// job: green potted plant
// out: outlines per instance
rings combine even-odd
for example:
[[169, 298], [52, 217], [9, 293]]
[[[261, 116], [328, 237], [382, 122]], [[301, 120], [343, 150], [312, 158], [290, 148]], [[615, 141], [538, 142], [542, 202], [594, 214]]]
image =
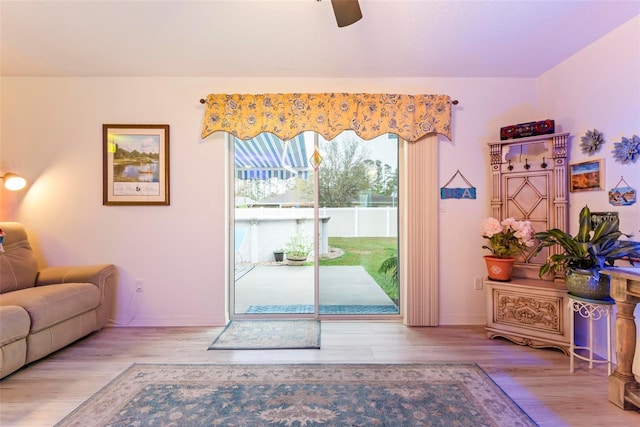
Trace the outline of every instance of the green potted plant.
[[561, 247], [562, 251], [548, 257], [547, 262], [540, 267], [539, 274], [541, 278], [552, 272], [564, 271], [565, 281], [570, 293], [576, 296], [592, 299], [609, 299], [609, 275], [600, 274], [600, 270], [606, 266], [614, 266], [615, 261], [625, 258], [633, 265], [633, 258], [640, 258], [640, 242], [628, 240], [620, 240], [621, 236], [632, 237], [619, 231], [619, 219], [615, 217], [605, 219], [596, 226], [594, 230], [591, 229], [591, 210], [586, 206], [580, 211], [578, 233], [573, 236], [557, 228], [535, 234], [535, 238], [542, 243], [534, 252], [536, 256], [543, 248], [557, 245]]
[[300, 233], [297, 233], [291, 237], [285, 246], [285, 254], [288, 264], [293, 265], [302, 265], [307, 259], [312, 248], [312, 245], [306, 237]]

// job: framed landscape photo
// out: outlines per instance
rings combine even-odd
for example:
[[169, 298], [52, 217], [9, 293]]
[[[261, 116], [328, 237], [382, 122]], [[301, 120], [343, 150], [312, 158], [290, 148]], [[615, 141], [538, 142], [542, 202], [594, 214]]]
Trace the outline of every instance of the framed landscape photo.
[[169, 125], [144, 124], [140, 125], [120, 124], [103, 124], [103, 205], [169, 205]]
[[604, 159], [597, 159], [593, 160], [569, 165], [570, 169], [570, 192], [591, 191], [604, 189]]

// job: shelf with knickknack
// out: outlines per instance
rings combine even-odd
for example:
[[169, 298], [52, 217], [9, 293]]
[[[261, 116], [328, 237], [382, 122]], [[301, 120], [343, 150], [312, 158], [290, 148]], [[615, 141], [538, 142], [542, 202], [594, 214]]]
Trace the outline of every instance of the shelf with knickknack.
[[[529, 221], [535, 232], [555, 228], [568, 229], [569, 174], [567, 158], [569, 133], [552, 133], [487, 143], [490, 149], [490, 186], [491, 216], [502, 220], [510, 218], [520, 221]], [[563, 282], [551, 277], [541, 280], [538, 275], [540, 267], [555, 248], [546, 248], [534, 257], [531, 250], [516, 259], [510, 282], [504, 282], [488, 279], [484, 279], [487, 305], [487, 321], [486, 330], [488, 338], [503, 337], [521, 345], [558, 348], [568, 355], [570, 345], [568, 299], [566, 287]]]

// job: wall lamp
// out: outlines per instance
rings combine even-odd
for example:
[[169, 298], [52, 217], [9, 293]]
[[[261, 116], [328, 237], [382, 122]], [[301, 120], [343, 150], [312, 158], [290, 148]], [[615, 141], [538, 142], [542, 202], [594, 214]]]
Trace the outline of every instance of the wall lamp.
[[12, 172], [8, 172], [1, 176], [0, 178], [4, 183], [5, 188], [12, 191], [17, 191], [23, 189], [26, 185], [26, 180], [21, 176], [17, 174]]

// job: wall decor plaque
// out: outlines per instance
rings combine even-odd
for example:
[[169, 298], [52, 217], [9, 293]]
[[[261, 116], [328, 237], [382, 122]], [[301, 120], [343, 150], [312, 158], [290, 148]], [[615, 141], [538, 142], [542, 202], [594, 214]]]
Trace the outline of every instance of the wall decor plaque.
[[[476, 199], [476, 189], [462, 174], [458, 169], [456, 172], [444, 186], [440, 190], [440, 199]], [[464, 182], [469, 186], [465, 188], [453, 187], [447, 187], [457, 176], [461, 177]]]
[[591, 212], [590, 225], [591, 230], [595, 230], [595, 229], [601, 222], [606, 221], [610, 221], [615, 219], [619, 217], [618, 212]]
[[[609, 191], [609, 204], [616, 206], [626, 206], [631, 205], [635, 203], [637, 199], [637, 190], [628, 185], [622, 176], [620, 180], [616, 185], [616, 186]], [[622, 183], [625, 186], [621, 186]]]

